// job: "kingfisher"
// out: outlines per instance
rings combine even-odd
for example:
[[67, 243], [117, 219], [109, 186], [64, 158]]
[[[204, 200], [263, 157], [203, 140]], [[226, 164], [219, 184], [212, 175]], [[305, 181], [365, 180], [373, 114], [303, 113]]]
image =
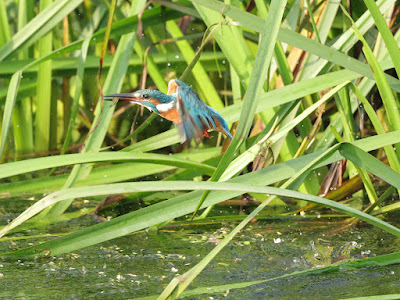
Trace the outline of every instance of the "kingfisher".
[[181, 143], [194, 139], [198, 145], [204, 136], [209, 137], [207, 130], [214, 129], [225, 134], [231, 140], [233, 138], [225, 121], [219, 113], [211, 107], [204, 103], [197, 94], [193, 91], [192, 87], [177, 79], [173, 79], [169, 82], [167, 95], [157, 90], [146, 89], [137, 91], [133, 93], [112, 94], [103, 97], [104, 100], [111, 100], [115, 98], [137, 104], [146, 107], [149, 111], [154, 112], [164, 118], [173, 122], [177, 126], [181, 139]]

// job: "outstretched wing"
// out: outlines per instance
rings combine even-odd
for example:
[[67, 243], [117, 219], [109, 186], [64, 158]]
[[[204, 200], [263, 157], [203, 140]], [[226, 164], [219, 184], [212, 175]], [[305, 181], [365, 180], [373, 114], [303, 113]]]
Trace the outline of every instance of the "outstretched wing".
[[171, 79], [173, 80], [170, 80], [168, 84], [168, 88], [167, 95], [175, 94], [177, 92], [178, 86], [178, 82], [184, 83], [176, 79]]
[[218, 130], [228, 136], [228, 138], [232, 139], [232, 135], [230, 134], [229, 129], [225, 121], [219, 113], [204, 103], [197, 94], [193, 92], [192, 88], [186, 84], [176, 79], [175, 80], [171, 87], [176, 85], [177, 109], [179, 113], [180, 121], [177, 126], [181, 136], [181, 144], [187, 140], [195, 139], [196, 143], [200, 143], [207, 130], [212, 129]]

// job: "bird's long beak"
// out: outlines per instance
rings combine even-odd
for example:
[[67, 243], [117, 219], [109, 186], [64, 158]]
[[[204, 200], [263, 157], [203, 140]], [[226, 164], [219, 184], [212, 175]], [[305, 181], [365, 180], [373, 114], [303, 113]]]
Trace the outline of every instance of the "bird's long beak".
[[114, 97], [115, 98], [119, 98], [119, 100], [128, 101], [135, 101], [142, 100], [139, 98], [135, 98], [132, 93], [124, 93], [120, 94], [115, 94], [103, 96], [104, 101], [105, 100], [112, 101]]

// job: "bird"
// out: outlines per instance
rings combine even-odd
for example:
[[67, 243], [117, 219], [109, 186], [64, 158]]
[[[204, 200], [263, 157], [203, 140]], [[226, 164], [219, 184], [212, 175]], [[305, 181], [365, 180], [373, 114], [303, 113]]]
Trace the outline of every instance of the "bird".
[[169, 81], [167, 94], [162, 93], [161, 91], [149, 89], [139, 90], [135, 92], [131, 93], [113, 94], [104, 96], [103, 100], [112, 100], [116, 98], [146, 107], [149, 111], [153, 112], [168, 120], [172, 121], [177, 126], [181, 139], [181, 145], [185, 142], [194, 139], [198, 145], [204, 137], [209, 137], [208, 130], [213, 129], [223, 133], [231, 140], [233, 139], [226, 122], [220, 114], [214, 109], [203, 102], [200, 98], [198, 94], [193, 91], [192, 87], [177, 79], [173, 79]]

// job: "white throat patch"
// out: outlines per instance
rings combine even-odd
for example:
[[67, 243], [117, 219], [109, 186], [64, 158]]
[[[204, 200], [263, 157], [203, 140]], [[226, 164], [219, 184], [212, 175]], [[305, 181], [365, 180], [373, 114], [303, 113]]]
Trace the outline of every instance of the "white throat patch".
[[161, 113], [166, 112], [173, 108], [174, 106], [174, 101], [172, 101], [168, 103], [159, 104], [156, 106], [157, 110]]

